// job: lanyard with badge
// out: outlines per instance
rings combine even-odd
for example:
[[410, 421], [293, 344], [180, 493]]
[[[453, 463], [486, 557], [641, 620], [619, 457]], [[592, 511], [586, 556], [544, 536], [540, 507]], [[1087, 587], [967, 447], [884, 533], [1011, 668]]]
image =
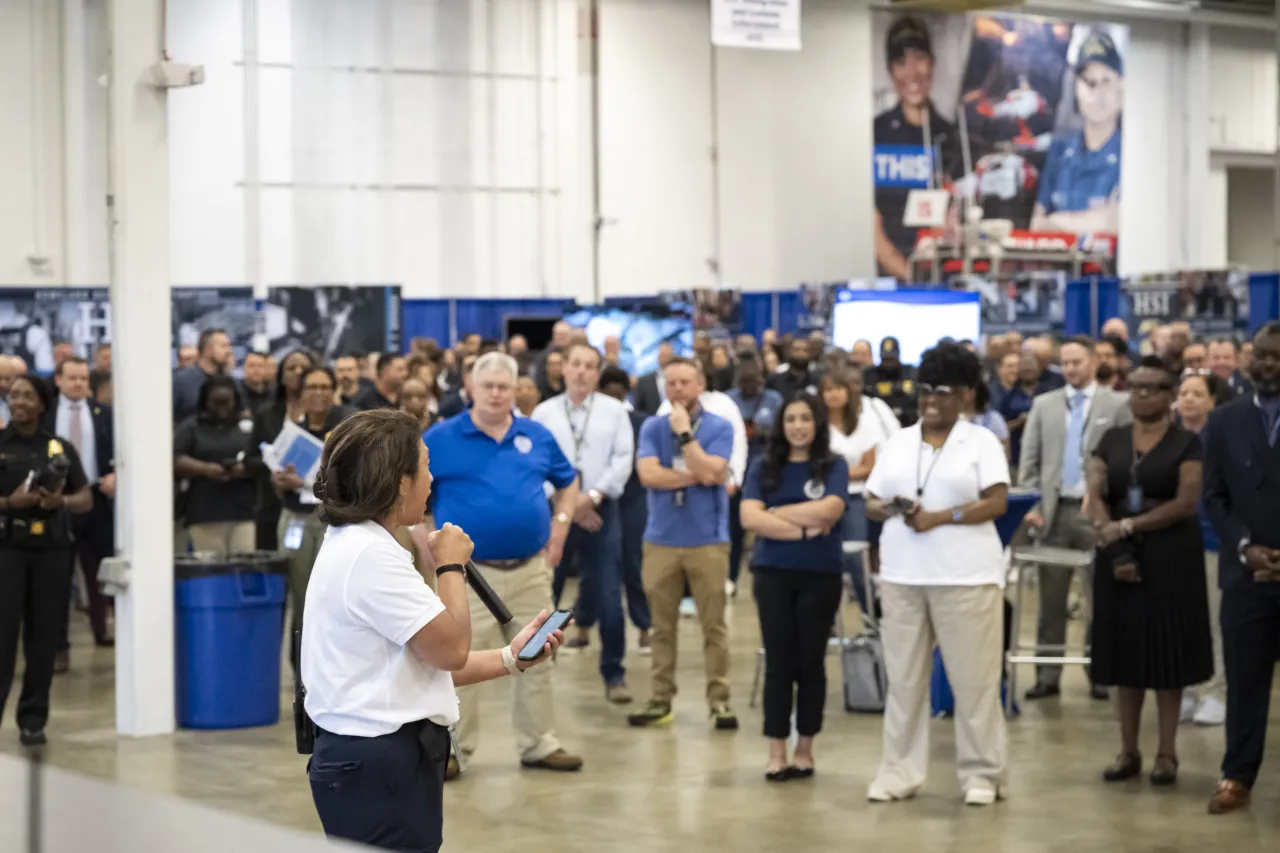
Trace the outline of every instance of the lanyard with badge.
[[582, 447], [586, 437], [594, 401], [594, 394], [588, 395], [585, 407], [585, 415], [580, 433], [575, 427], [567, 393], [564, 397], [564, 408], [566, 417], [574, 443], [574, 455], [573, 462], [575, 470], [580, 480], [582, 479], [581, 460]]
[[[948, 433], [947, 437], [939, 448], [931, 448], [933, 452], [931, 463], [921, 479], [922, 462], [920, 453], [917, 455], [916, 494], [917, 501], [921, 501], [928, 482], [940, 458], [949, 442], [952, 433]], [[922, 436], [922, 444], [925, 444]]]
[[1137, 515], [1142, 512], [1145, 501], [1145, 492], [1138, 480], [1138, 467], [1164, 439], [1163, 435], [1150, 450], [1140, 454], [1136, 447], [1136, 443], [1132, 444], [1130, 475], [1130, 481], [1126, 490], [1125, 509], [1132, 515]]
[[[681, 450], [678, 446], [672, 462], [672, 470], [681, 471], [687, 471], [688, 467]], [[686, 493], [686, 488], [679, 488], [673, 494], [673, 502], [676, 507], [682, 507], [685, 505]], [[690, 432], [695, 440], [702, 420], [701, 414], [699, 417], [691, 426]]]

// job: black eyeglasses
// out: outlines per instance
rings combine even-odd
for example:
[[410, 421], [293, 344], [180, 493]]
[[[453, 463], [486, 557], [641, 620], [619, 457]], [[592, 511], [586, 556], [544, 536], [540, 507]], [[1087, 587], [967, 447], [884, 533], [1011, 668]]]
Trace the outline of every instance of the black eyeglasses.
[[933, 385], [921, 383], [917, 385], [918, 395], [922, 397], [929, 396], [949, 396], [953, 394], [954, 390], [951, 386], [945, 385]]

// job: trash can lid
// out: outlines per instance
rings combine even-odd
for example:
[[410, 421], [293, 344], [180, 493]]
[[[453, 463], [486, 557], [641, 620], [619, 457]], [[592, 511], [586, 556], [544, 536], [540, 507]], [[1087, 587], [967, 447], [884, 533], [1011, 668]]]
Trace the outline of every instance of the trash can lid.
[[290, 557], [286, 552], [274, 551], [230, 552], [198, 551], [193, 553], [176, 555], [174, 561], [175, 578], [188, 579], [238, 573], [266, 573], [283, 574], [289, 571]]

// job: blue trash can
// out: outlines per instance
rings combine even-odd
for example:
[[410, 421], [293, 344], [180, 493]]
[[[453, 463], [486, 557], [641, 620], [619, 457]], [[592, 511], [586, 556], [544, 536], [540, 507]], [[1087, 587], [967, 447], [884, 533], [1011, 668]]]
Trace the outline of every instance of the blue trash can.
[[236, 554], [197, 553], [175, 557], [176, 715], [179, 727], [198, 729], [232, 729], [273, 725], [279, 721], [281, 686], [281, 658], [288, 558], [273, 551]]

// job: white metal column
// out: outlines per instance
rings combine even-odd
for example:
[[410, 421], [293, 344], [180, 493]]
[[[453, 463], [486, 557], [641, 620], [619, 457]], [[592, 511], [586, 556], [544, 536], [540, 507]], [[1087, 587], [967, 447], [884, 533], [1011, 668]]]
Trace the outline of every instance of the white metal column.
[[116, 599], [117, 629], [116, 664], [117, 731], [123, 735], [144, 736], [174, 731], [174, 605], [173, 590], [171, 376], [167, 93], [148, 84], [148, 68], [160, 59], [163, 47], [164, 0], [109, 0], [109, 188], [112, 310], [114, 348], [118, 551], [131, 567], [129, 589]]

